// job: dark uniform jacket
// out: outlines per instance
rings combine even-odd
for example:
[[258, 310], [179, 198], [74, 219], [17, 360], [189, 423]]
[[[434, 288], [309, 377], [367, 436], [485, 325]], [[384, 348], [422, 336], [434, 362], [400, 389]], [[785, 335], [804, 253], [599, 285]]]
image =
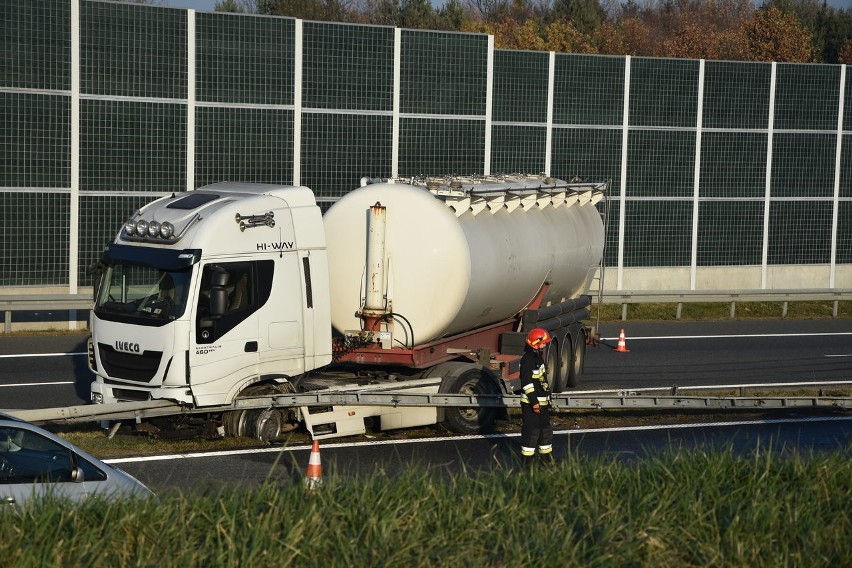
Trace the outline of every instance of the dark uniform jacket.
[[546, 376], [546, 369], [543, 358], [543, 354], [540, 350], [527, 349], [522, 357], [520, 365], [520, 375], [522, 392], [521, 397], [521, 403], [532, 404], [548, 405], [550, 400], [550, 391]]

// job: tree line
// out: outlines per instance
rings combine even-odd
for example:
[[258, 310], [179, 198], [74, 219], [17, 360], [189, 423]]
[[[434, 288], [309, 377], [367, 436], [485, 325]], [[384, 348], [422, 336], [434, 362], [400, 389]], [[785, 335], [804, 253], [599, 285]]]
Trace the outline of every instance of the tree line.
[[286, 16], [310, 20], [396, 26], [403, 28], [488, 33], [494, 35], [497, 48], [595, 54], [745, 61], [763, 61], [852, 64], [852, 8], [840, 9], [828, 6], [824, 0], [767, 0], [756, 6], [753, 0], [448, 0], [437, 8], [428, 0], [217, 0], [216, 11]]

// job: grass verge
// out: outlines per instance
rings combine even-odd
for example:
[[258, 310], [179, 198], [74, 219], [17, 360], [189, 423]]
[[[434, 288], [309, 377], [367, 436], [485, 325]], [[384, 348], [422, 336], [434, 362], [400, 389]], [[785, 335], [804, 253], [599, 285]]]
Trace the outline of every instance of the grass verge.
[[23, 568], [73, 565], [99, 566], [424, 566], [844, 566], [852, 556], [852, 517], [847, 512], [852, 495], [852, 463], [849, 450], [841, 454], [776, 455], [762, 451], [739, 457], [727, 450], [669, 452], [633, 463], [601, 458], [564, 462], [551, 469], [522, 470], [517, 464], [476, 475], [438, 475], [417, 468], [391, 476], [382, 472], [356, 479], [339, 479], [331, 473], [313, 494], [296, 482], [199, 496], [172, 495], [155, 502], [93, 502], [72, 508], [33, 504], [22, 509], [0, 508], [0, 557], [3, 565]]
[[[730, 302], [704, 303], [682, 303], [681, 320], [697, 321], [708, 320], [730, 320]], [[653, 304], [628, 304], [627, 320], [673, 321], [677, 320], [677, 303], [655, 303]], [[832, 319], [833, 302], [828, 301], [802, 301], [800, 302], [788, 302], [786, 319]], [[782, 315], [782, 302], [736, 302], [735, 319], [780, 319]], [[604, 304], [600, 306], [601, 311], [600, 316], [602, 322], [622, 321], [622, 304]], [[838, 305], [837, 318], [852, 318], [852, 301], [839, 301]], [[597, 315], [598, 305], [593, 305], [592, 317]]]

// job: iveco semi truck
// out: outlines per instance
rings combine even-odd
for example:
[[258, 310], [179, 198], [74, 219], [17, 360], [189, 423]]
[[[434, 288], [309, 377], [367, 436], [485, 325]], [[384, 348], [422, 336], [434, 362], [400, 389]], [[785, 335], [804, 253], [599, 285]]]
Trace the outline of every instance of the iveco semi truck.
[[532, 327], [546, 327], [554, 337], [548, 355], [551, 385], [556, 392], [575, 385], [582, 371], [589, 329], [590, 289], [598, 277], [604, 243], [604, 226], [598, 202], [604, 199], [609, 183], [569, 182], [544, 176], [520, 175], [468, 178], [368, 179], [334, 203], [324, 215], [309, 187], [268, 184], [220, 183], [156, 199], [133, 214], [102, 253], [90, 324], [89, 363], [94, 375], [92, 401], [102, 403], [164, 399], [195, 409], [207, 408], [227, 434], [272, 439], [303, 424], [317, 438], [439, 423], [459, 432], [476, 432], [489, 427], [498, 415], [494, 407], [455, 408], [371, 406], [229, 410], [236, 398], [341, 388], [426, 388], [438, 393], [510, 394], [516, 390], [524, 334]]

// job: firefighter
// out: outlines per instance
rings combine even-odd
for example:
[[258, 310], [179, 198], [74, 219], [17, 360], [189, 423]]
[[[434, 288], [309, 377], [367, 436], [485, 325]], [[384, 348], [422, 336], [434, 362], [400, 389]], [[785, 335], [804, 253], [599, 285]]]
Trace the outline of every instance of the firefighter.
[[541, 460], [547, 463], [554, 463], [552, 451], [553, 430], [550, 420], [550, 391], [547, 379], [544, 357], [546, 348], [553, 338], [545, 329], [535, 328], [528, 333], [526, 340], [527, 345], [520, 364], [522, 424], [521, 445], [521, 454], [525, 465], [533, 463], [537, 449]]

